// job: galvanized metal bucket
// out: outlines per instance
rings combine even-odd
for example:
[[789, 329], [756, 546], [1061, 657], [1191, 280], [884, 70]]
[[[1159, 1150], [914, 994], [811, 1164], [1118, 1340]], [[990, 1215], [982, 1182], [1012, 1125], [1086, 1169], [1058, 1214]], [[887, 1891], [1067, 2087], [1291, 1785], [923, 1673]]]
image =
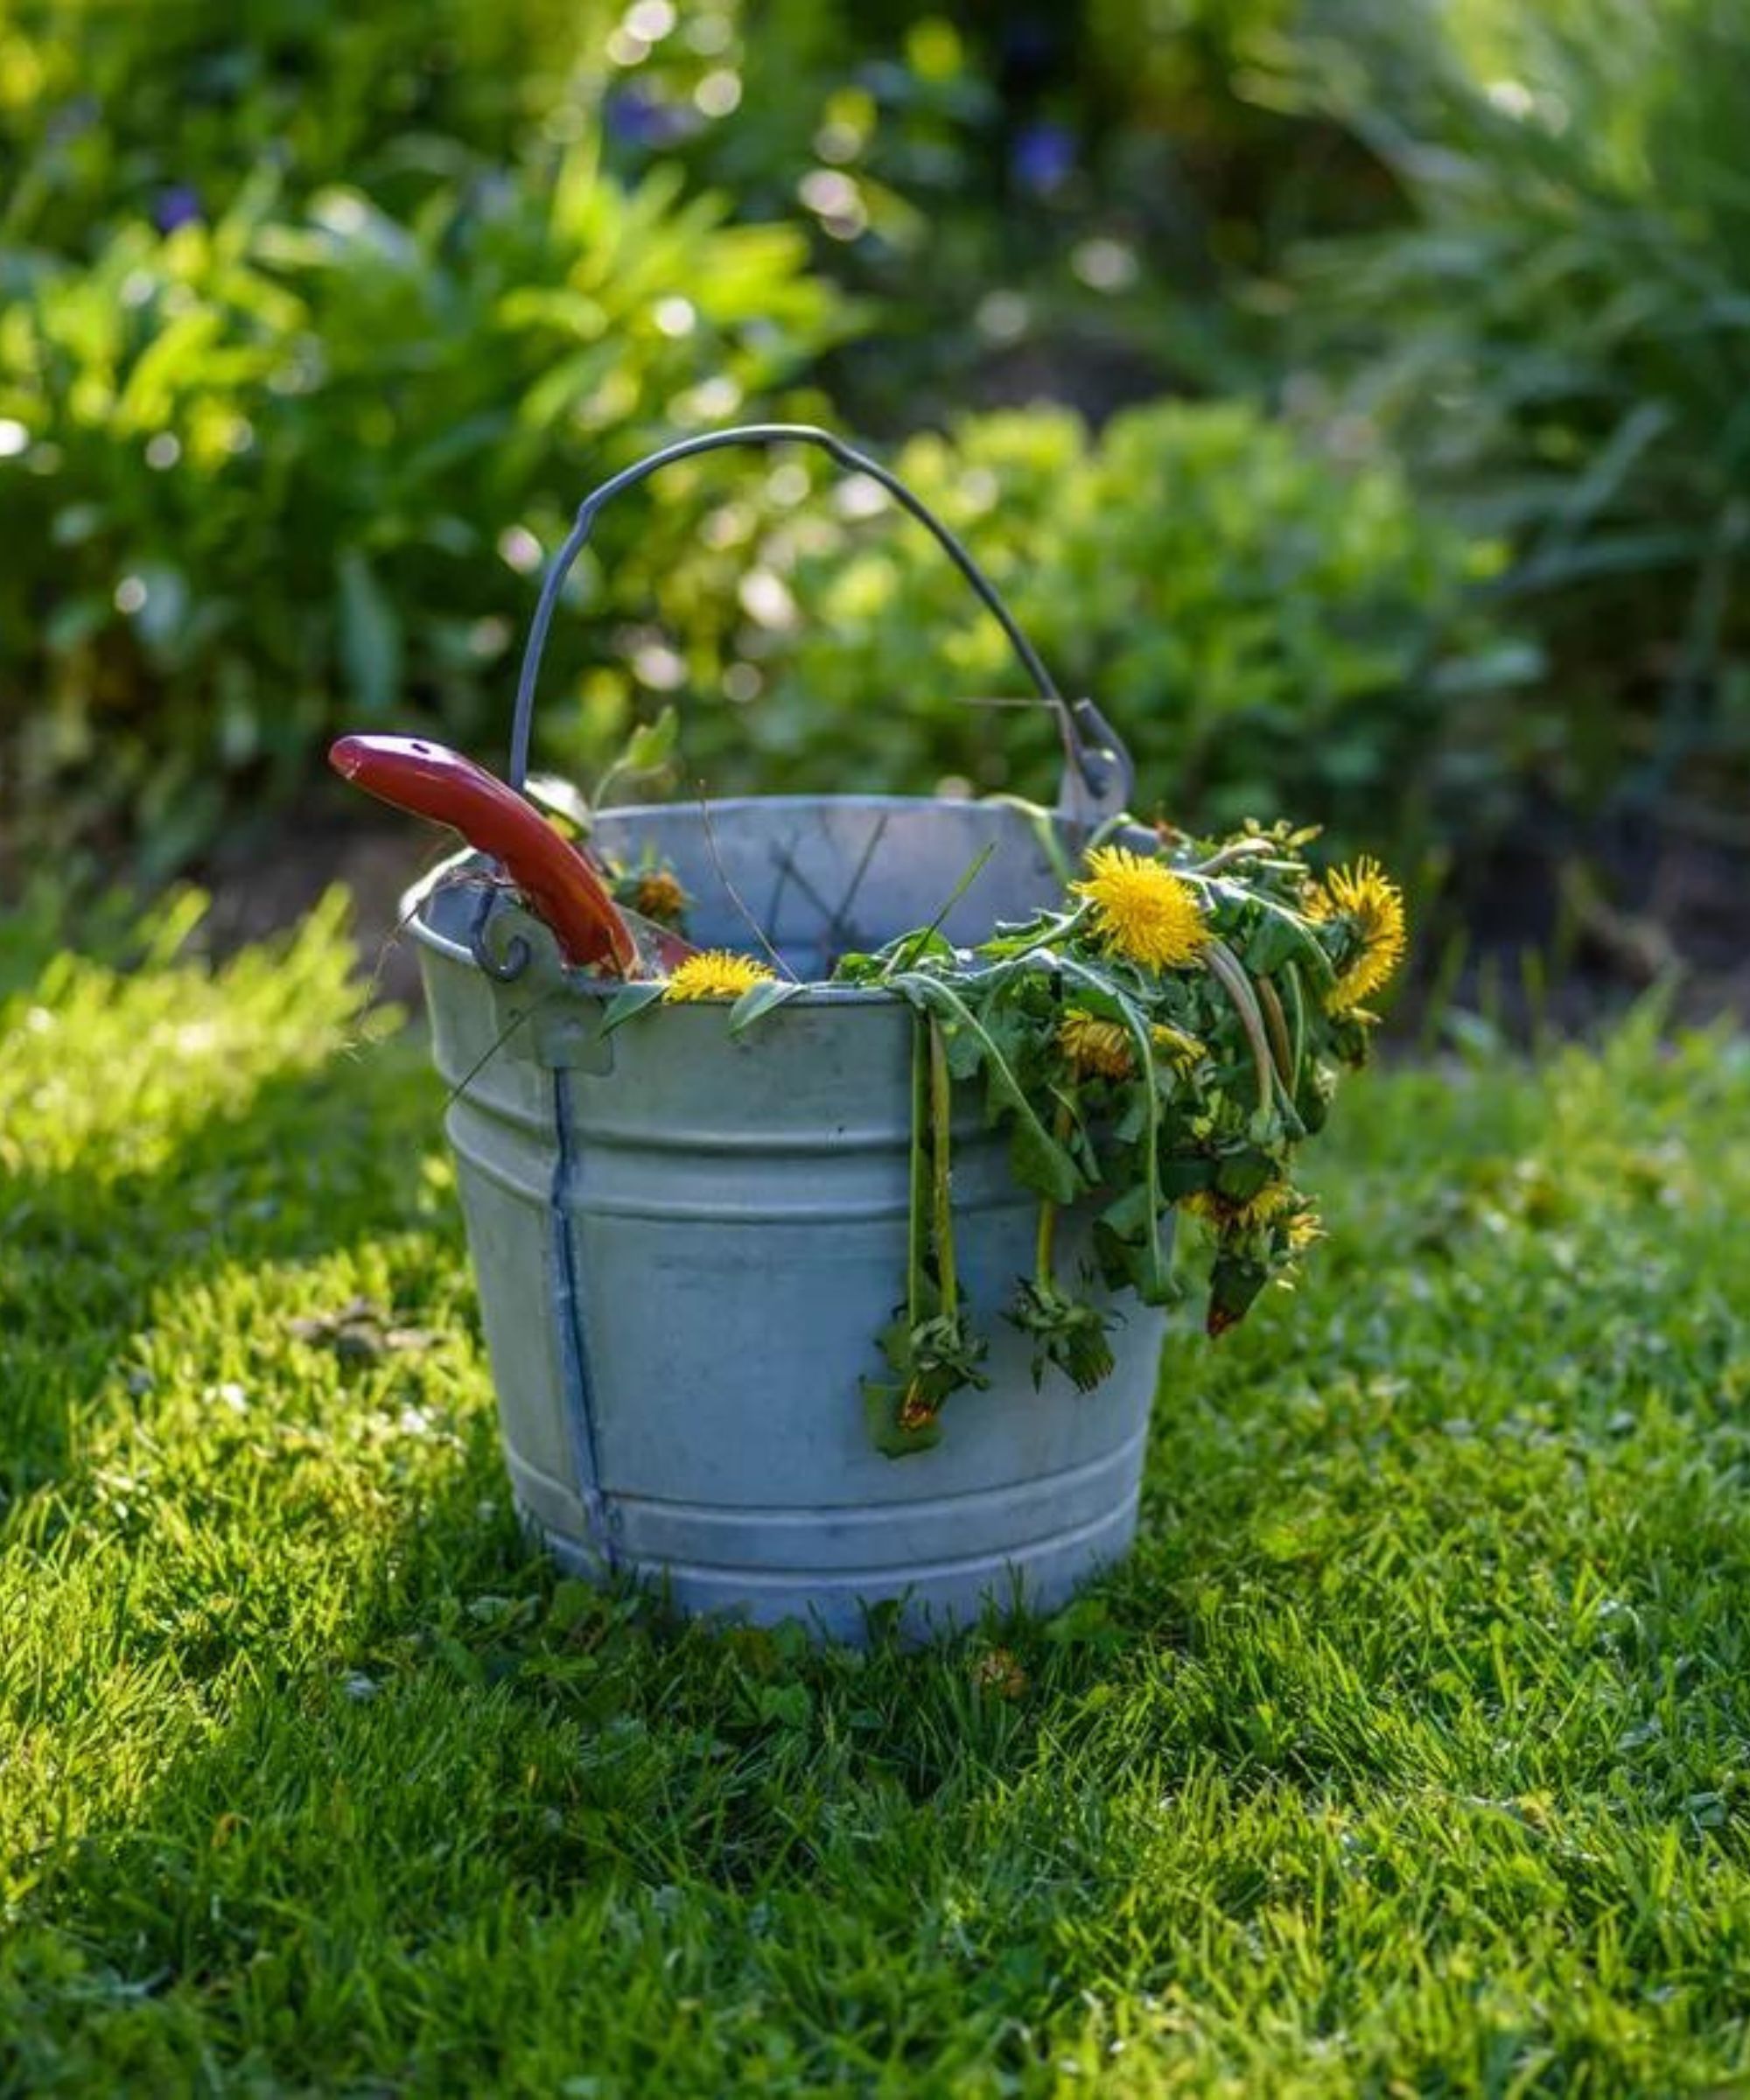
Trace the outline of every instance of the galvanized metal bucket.
[[[991, 858], [944, 921], [948, 937], [964, 943], [1061, 895], [1061, 875], [1035, 816], [1011, 803], [797, 794], [686, 806], [615, 808], [598, 816], [595, 842], [614, 859], [635, 864], [648, 848], [671, 865], [694, 900], [689, 932], [703, 944], [751, 948], [748, 914], [809, 988], [735, 1039], [720, 1004], [654, 1004], [605, 1033], [611, 986], [565, 970], [551, 937], [468, 855], [446, 865], [407, 900], [430, 1002], [436, 1062], [455, 1092], [448, 1116], [510, 1474], [520, 1509], [564, 1564], [589, 1576], [625, 1569], [662, 1584], [684, 1610], [807, 1620], [832, 1637], [861, 1638], [869, 1605], [893, 1599], [914, 1630], [944, 1630], [992, 1600], [1049, 1607], [1130, 1541], [1163, 1320], [1129, 1298], [1116, 1306], [1116, 1372], [1085, 1397], [1054, 1373], [1035, 1390], [1026, 1340], [999, 1317], [1031, 1260], [1037, 1209], [970, 1100], [955, 1131], [954, 1195], [962, 1284], [992, 1340], [990, 1390], [954, 1396], [936, 1448], [895, 1461], [870, 1444], [858, 1380], [883, 1373], [876, 1340], [903, 1291], [908, 1196], [913, 1012], [896, 996], [816, 983], [838, 951], [870, 948], [934, 918], [981, 850]], [[970, 556], [886, 471], [823, 431], [760, 425], [695, 439], [647, 459], [590, 497], [549, 574], [523, 662], [511, 778], [525, 777], [536, 673], [557, 592], [602, 503], [671, 459], [728, 444], [811, 441], [884, 486], [928, 525], [1004, 626], [1041, 696], [1060, 712], [1068, 760], [1055, 830], [1069, 854], [1129, 791], [1123, 748], [1090, 707], [1068, 708]], [[1087, 1255], [1089, 1217], [1067, 1214], [1060, 1244], [1066, 1264]]]

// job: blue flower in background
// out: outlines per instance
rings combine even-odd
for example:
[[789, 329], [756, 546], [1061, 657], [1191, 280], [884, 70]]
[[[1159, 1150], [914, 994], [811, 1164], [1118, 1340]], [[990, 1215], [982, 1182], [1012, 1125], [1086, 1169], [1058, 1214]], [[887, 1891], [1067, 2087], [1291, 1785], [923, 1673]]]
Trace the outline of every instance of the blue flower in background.
[[178, 184], [169, 186], [159, 192], [154, 203], [152, 214], [154, 222], [160, 232], [166, 234], [188, 223], [198, 220], [204, 216], [200, 195], [191, 186]]
[[610, 136], [624, 144], [657, 150], [674, 144], [697, 127], [688, 111], [666, 102], [640, 88], [631, 87], [609, 94], [604, 103], [604, 118]]
[[1020, 186], [1039, 195], [1049, 195], [1061, 187], [1075, 169], [1076, 143], [1073, 133], [1064, 126], [1046, 120], [1027, 125], [1018, 136], [1012, 152], [1012, 171]]

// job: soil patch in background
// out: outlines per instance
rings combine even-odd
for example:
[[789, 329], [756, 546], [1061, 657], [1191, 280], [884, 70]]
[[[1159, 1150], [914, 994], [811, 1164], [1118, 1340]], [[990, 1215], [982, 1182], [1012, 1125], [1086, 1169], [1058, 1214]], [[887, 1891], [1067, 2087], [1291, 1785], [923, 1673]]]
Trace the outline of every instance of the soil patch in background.
[[400, 902], [410, 885], [455, 850], [458, 841], [385, 811], [380, 818], [368, 808], [356, 812], [349, 806], [305, 812], [294, 825], [279, 824], [247, 846], [221, 848], [194, 878], [212, 895], [212, 906], [202, 932], [213, 953], [220, 956], [295, 925], [333, 885], [343, 885], [353, 899], [354, 930], [365, 974], [375, 973], [378, 998], [416, 1006], [421, 996], [416, 946], [399, 928]]

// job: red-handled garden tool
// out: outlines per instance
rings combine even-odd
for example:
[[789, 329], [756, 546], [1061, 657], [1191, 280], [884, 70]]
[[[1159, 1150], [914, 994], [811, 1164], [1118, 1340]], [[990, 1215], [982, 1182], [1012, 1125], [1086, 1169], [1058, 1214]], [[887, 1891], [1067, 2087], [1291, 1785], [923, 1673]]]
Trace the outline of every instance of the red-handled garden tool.
[[496, 859], [554, 934], [568, 962], [623, 977], [662, 977], [696, 949], [682, 937], [617, 904], [600, 870], [556, 830], [530, 802], [472, 760], [423, 738], [363, 734], [340, 738], [329, 750], [330, 762], [341, 775], [387, 803], [454, 829], [474, 849]]

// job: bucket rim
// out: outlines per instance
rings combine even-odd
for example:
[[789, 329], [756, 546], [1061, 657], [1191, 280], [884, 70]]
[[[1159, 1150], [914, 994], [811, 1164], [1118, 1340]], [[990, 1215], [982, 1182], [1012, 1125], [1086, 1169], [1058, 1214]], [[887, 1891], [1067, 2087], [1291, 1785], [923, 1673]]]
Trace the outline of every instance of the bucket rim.
[[[707, 805], [713, 816], [749, 810], [796, 810], [814, 807], [875, 810], [946, 808], [961, 809], [1023, 809], [1053, 823], [1074, 829], [1078, 827], [1060, 812], [1014, 794], [926, 795], [878, 792], [850, 794], [822, 792], [798, 792], [777, 794], [710, 797]], [[598, 822], [689, 811], [698, 807], [696, 800], [684, 799], [665, 802], [614, 804], [594, 813]]]
[[[713, 799], [710, 806], [715, 818], [750, 809], [784, 811], [827, 807], [872, 810], [979, 808], [1019, 808], [1064, 832], [1084, 831], [1085, 828], [1060, 813], [1014, 798], [954, 797], [871, 794], [794, 794]], [[486, 857], [466, 846], [438, 864], [402, 892], [398, 901], [399, 921], [427, 950], [485, 975], [479, 959], [467, 943], [437, 930], [426, 919], [424, 907], [433, 893], [459, 871], [485, 862]], [[808, 981], [784, 1003], [787, 1009], [797, 1006], [893, 1006], [906, 1004], [900, 993], [882, 988], [837, 984]], [[566, 990], [578, 998], [606, 1002], [626, 988], [620, 980], [593, 977], [568, 968], [564, 972]], [[598, 822], [640, 818], [683, 804], [617, 804], [596, 812]], [[694, 1011], [710, 1012], [725, 1002], [700, 1002]]]

